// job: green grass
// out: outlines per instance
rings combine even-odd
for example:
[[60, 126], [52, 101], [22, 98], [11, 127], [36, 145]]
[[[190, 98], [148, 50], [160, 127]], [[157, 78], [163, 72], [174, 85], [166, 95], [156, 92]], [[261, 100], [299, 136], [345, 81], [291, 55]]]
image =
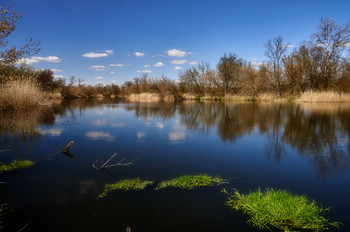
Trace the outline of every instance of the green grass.
[[199, 175], [186, 175], [178, 177], [173, 179], [160, 182], [157, 187], [156, 190], [172, 187], [184, 190], [191, 190], [197, 187], [207, 187], [212, 186], [219, 185], [224, 183], [224, 180], [219, 177], [213, 177], [206, 174], [201, 174]]
[[335, 222], [330, 222], [322, 216], [320, 214], [328, 210], [316, 205], [314, 201], [310, 200], [305, 196], [294, 195], [286, 191], [282, 190], [267, 189], [264, 193], [259, 190], [246, 195], [240, 194], [237, 190], [233, 193], [228, 193], [224, 190], [222, 190], [230, 196], [226, 204], [233, 209], [239, 210], [250, 216], [249, 223], [264, 230], [266, 229], [271, 230], [275, 228], [285, 231], [321, 231], [328, 230], [328, 226], [333, 226], [339, 228], [341, 223]]
[[138, 190], [142, 190], [147, 186], [153, 184], [153, 181], [142, 181], [142, 180], [138, 178], [133, 178], [135, 179], [129, 179], [121, 180], [113, 184], [107, 184], [106, 183], [104, 191], [96, 198], [102, 198], [106, 197], [108, 192], [113, 191], [118, 191], [116, 190], [123, 191]]
[[0, 163], [0, 174], [2, 174], [8, 172], [29, 167], [35, 164], [35, 162], [28, 160], [15, 160], [8, 164], [4, 164]]

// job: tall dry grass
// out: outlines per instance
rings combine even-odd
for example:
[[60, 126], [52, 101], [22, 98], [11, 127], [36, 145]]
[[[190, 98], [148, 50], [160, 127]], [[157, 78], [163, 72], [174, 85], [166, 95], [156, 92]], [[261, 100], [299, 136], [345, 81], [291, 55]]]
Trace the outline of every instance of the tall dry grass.
[[321, 92], [311, 91], [307, 91], [303, 93], [300, 96], [294, 100], [297, 102], [350, 102], [350, 94], [336, 93], [338, 92], [328, 91]]
[[9, 81], [0, 87], [0, 110], [15, 110], [27, 108], [45, 107], [49, 107], [51, 103], [44, 95], [43, 93], [35, 82], [28, 80], [17, 80], [13, 81]]
[[127, 96], [127, 99], [131, 101], [142, 102], [157, 102], [162, 100], [160, 96], [158, 94], [150, 93], [142, 93], [138, 94], [129, 94], [131, 95]]

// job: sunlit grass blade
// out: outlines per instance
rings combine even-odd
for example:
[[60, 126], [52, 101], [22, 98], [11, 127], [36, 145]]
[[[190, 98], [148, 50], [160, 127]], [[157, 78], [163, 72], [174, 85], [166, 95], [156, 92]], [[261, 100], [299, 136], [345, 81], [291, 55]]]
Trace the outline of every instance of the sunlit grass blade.
[[108, 192], [113, 191], [123, 191], [138, 190], [142, 190], [149, 185], [153, 184], [153, 181], [147, 181], [149, 180], [143, 181], [139, 178], [135, 178], [133, 179], [129, 179], [121, 180], [113, 184], [107, 184], [106, 183], [104, 191], [96, 198], [102, 198], [106, 197]]
[[321, 231], [328, 230], [329, 226], [339, 227], [341, 223], [335, 222], [330, 222], [320, 214], [327, 210], [316, 204], [314, 200], [310, 200], [305, 196], [294, 195], [284, 190], [266, 189], [265, 193], [259, 190], [245, 194], [240, 194], [237, 190], [232, 193], [227, 193], [226, 190], [222, 190], [229, 195], [226, 205], [234, 209], [239, 210], [250, 216], [249, 223], [264, 230], [265, 229], [271, 230], [275, 228], [285, 231]]
[[28, 160], [15, 160], [8, 164], [4, 164], [0, 163], [0, 174], [7, 173], [5, 172], [10, 172], [15, 170], [22, 169], [32, 166], [36, 163], [35, 162]]
[[206, 174], [202, 174], [198, 175], [186, 175], [174, 178], [174, 179], [163, 181], [159, 183], [157, 188], [155, 189], [157, 190], [172, 187], [184, 190], [191, 190], [197, 187], [205, 187], [216, 186], [224, 183], [224, 180], [219, 177], [213, 177]]

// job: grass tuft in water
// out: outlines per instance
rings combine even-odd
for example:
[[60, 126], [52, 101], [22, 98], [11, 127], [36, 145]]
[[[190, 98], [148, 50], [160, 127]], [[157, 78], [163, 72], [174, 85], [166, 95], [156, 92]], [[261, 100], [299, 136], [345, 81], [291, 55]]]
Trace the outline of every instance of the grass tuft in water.
[[135, 179], [129, 179], [121, 180], [113, 184], [106, 184], [105, 187], [104, 191], [96, 198], [99, 198], [97, 199], [106, 197], [108, 192], [113, 191], [119, 190], [120, 191], [141, 190], [142, 190], [147, 186], [153, 184], [153, 181], [142, 181], [142, 180], [138, 178], [133, 178]]
[[0, 163], [0, 174], [7, 173], [5, 172], [10, 172], [16, 170], [26, 168], [34, 165], [35, 163], [35, 162], [28, 160], [15, 160], [8, 164], [4, 164]]
[[250, 216], [249, 223], [263, 230], [271, 230], [275, 228], [285, 231], [321, 231], [328, 230], [328, 226], [333, 226], [339, 228], [341, 223], [337, 222], [330, 222], [319, 214], [328, 210], [316, 205], [315, 201], [310, 200], [305, 196], [292, 195], [292, 194], [284, 190], [265, 189], [267, 190], [261, 193], [260, 189], [254, 192], [250, 192], [248, 195], [241, 194], [236, 190], [234, 193], [228, 193], [225, 189], [222, 191], [230, 196], [226, 204], [233, 209], [239, 210]]
[[213, 177], [206, 174], [202, 174], [198, 175], [186, 175], [174, 178], [174, 179], [163, 181], [159, 183], [157, 188], [155, 189], [157, 190], [172, 187], [184, 190], [191, 190], [197, 187], [205, 187], [216, 186], [224, 183], [224, 180], [219, 177]]

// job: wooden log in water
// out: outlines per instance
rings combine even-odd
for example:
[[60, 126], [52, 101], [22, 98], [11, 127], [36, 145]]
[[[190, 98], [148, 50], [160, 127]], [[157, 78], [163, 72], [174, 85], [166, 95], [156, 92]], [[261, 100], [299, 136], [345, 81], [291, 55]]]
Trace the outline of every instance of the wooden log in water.
[[71, 141], [63, 150], [62, 152], [65, 153], [67, 153], [72, 146], [73, 146], [74, 142], [75, 141]]

